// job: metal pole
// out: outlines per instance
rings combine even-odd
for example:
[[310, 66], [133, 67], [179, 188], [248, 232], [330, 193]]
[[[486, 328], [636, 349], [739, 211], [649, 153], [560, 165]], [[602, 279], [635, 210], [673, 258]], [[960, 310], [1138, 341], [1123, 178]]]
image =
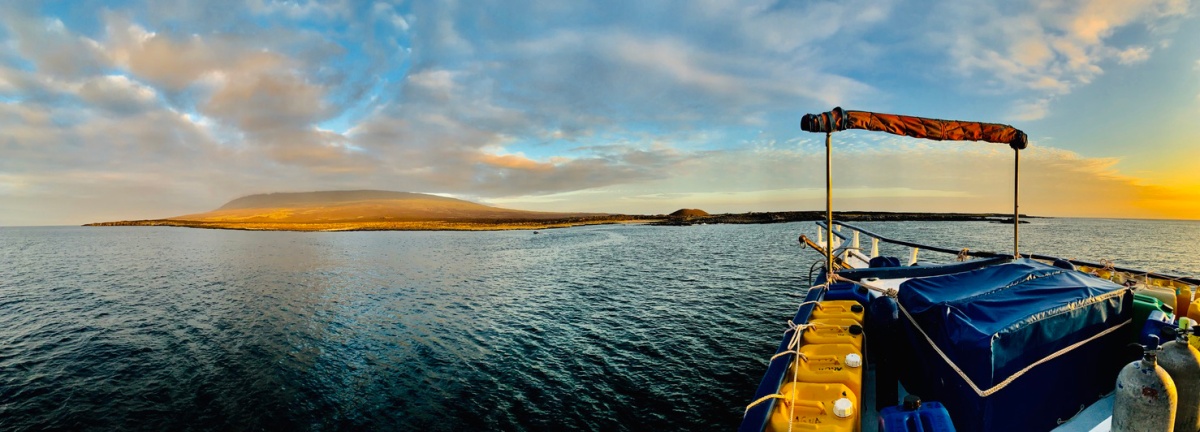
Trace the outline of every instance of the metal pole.
[[1019, 249], [1019, 213], [1018, 208], [1019, 186], [1019, 150], [1014, 149], [1014, 214], [1013, 218], [1014, 228], [1014, 258], [1020, 258]]
[[826, 282], [832, 282], [834, 272], [832, 251], [833, 228], [832, 218], [831, 179], [831, 132], [827, 132], [826, 137], [826, 192], [827, 228], [828, 232], [826, 248], [827, 268], [828, 273]]

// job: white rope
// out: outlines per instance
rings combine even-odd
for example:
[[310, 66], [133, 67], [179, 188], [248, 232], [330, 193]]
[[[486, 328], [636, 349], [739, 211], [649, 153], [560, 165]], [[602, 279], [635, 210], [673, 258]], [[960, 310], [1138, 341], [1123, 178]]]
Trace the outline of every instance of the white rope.
[[[786, 355], [793, 354], [806, 360], [808, 358], [798, 351], [798, 347], [801, 340], [801, 336], [802, 330], [809, 328], [812, 324], [802, 324], [798, 325], [788, 319], [788, 329], [785, 333], [789, 331], [793, 332], [791, 337], [784, 351], [778, 353], [771, 357], [768, 363], [774, 362], [777, 359]], [[787, 397], [779, 393], [773, 393], [764, 396], [754, 401], [745, 408], [744, 416], [753, 408], [761, 403], [771, 399], [786, 399]], [[794, 414], [794, 403], [795, 393], [793, 390], [792, 397], [792, 402], [789, 406], [793, 412], [788, 415]], [[793, 381], [796, 381], [796, 371], [793, 374]]]
[[839, 275], [834, 275], [835, 280], [842, 282], [846, 282], [874, 291], [878, 292], [888, 297], [896, 298], [898, 294], [897, 290], [893, 288], [885, 288], [871, 285], [861, 281], [852, 280]]
[[786, 396], [777, 393], [773, 393], [764, 396], [760, 398], [749, 404], [744, 412], [744, 417], [748, 412], [749, 410], [763, 402], [772, 399], [786, 399]]
[[[791, 338], [783, 351], [777, 353], [770, 358], [768, 363], [772, 363], [779, 358], [789, 355], [795, 355], [799, 360], [808, 361], [808, 357], [799, 351], [799, 346], [802, 339], [803, 330], [810, 328], [834, 328], [848, 330], [848, 326], [841, 326], [833, 324], [815, 323], [795, 324], [792, 320], [788, 320], [788, 331], [793, 332]], [[788, 423], [790, 432], [796, 404], [795, 400], [798, 392], [793, 388], [789, 398], [781, 393], [774, 393], [763, 396], [749, 404], [744, 411], [744, 416], [757, 405], [772, 399], [787, 399], [789, 403], [789, 414]], [[825, 283], [809, 287], [810, 291], [814, 289], [826, 289], [836, 280], [848, 280], [831, 272]], [[798, 382], [799, 362], [793, 362], [789, 366], [792, 372], [792, 382]], [[800, 303], [798, 307], [802, 307], [811, 304], [818, 308], [822, 308], [820, 301], [812, 300]]]
[[[799, 351], [799, 346], [802, 339], [802, 331], [811, 328], [828, 328], [847, 329], [847, 326], [841, 326], [833, 324], [815, 323], [796, 324], [792, 321], [788, 320], [788, 329], [785, 333], [789, 331], [793, 332], [791, 337], [784, 351], [777, 353], [770, 358], [768, 364], [776, 360], [787, 355], [794, 355], [801, 360], [808, 361], [808, 357]], [[747, 406], [744, 412], [744, 416], [751, 409], [763, 402], [772, 399], [789, 399], [780, 393], [772, 393], [764, 396], [756, 400]], [[793, 390], [789, 404], [790, 414], [789, 420], [794, 417], [794, 412], [796, 392]], [[794, 362], [789, 365], [793, 375], [792, 382], [798, 381], [798, 362]]]
[[1105, 330], [1087, 339], [1077, 342], [1031, 364], [1013, 374], [1001, 382], [986, 390], [980, 389], [935, 343], [902, 305], [897, 302], [899, 309], [913, 326], [917, 329], [934, 350], [972, 389], [979, 397], [987, 397], [1003, 389], [1035, 367], [1059, 357], [1087, 343], [1114, 332], [1132, 322], [1132, 318], [1118, 325]]
[[770, 358], [769, 363], [774, 361], [778, 358], [788, 354], [792, 354], [801, 355], [798, 350], [801, 339], [801, 334], [802, 330], [809, 328], [812, 324], [802, 324], [798, 325], [790, 320], [787, 322], [788, 326], [788, 331], [793, 331], [791, 338], [788, 343], [785, 350], [776, 354]]
[[[793, 385], [789, 402], [788, 432], [792, 431], [793, 422], [791, 420], [795, 418], [794, 411], [795, 411], [797, 392], [794, 383]], [[799, 352], [799, 343], [802, 330], [800, 326], [796, 326], [789, 321], [789, 324], [794, 325], [792, 347], [796, 352], [796, 357], [807, 359], [807, 357]], [[798, 382], [799, 361], [793, 360], [791, 364], [792, 374], [792, 383]], [[812, 327], [809, 323], [805, 328]]]
[[[921, 334], [927, 342], [942, 359], [949, 366], [970, 386], [975, 393], [981, 397], [987, 397], [1003, 389], [1035, 367], [1059, 357], [1087, 343], [1114, 332], [1131, 323], [1132, 319], [1126, 321], [1118, 325], [1105, 330], [1093, 336], [1064, 348], [1023, 368], [1001, 382], [986, 390], [980, 389], [937, 345], [909, 313], [904, 306], [897, 302], [898, 307], [908, 320]], [[841, 276], [836, 276], [837, 280], [851, 283], [872, 290], [879, 292], [886, 296], [896, 298], [897, 290], [889, 288], [878, 287], [859, 281], [852, 280]]]
[[786, 350], [778, 353], [773, 356], [769, 359], [769, 363], [772, 362], [778, 358], [787, 355], [795, 355], [805, 361], [809, 361], [806, 355], [802, 353], [797, 350]]
[[789, 327], [789, 331], [794, 331], [784, 351], [778, 352], [769, 359], [769, 363], [777, 359], [786, 355], [793, 354], [806, 361], [808, 360], [807, 356], [798, 351], [802, 337], [802, 330], [813, 328], [824, 328], [842, 330], [848, 331], [849, 326], [842, 326], [834, 324], [818, 323], [808, 323], [798, 325], [789, 320], [788, 323]]
[[797, 309], [801, 308], [807, 305], [815, 305], [816, 309], [823, 310], [823, 306], [821, 305], [821, 301], [815, 300], [809, 300], [811, 301], [807, 301], [800, 303], [797, 307]]
[[[777, 353], [770, 358], [768, 363], [771, 363], [778, 359], [787, 355], [794, 355], [805, 360], [808, 358], [798, 351], [798, 347], [800, 343], [802, 331], [813, 326], [812, 324], [802, 324], [798, 325], [788, 319], [788, 328], [785, 332], [789, 331], [793, 332], [791, 337], [784, 351]], [[764, 396], [754, 401], [745, 408], [744, 416], [754, 407], [770, 399], [787, 399], [787, 397], [779, 393], [773, 393]], [[791, 411], [789, 415], [794, 415], [794, 400], [797, 393], [793, 390], [789, 406]], [[814, 289], [826, 289], [831, 283], [827, 281], [826, 283], [809, 287], [810, 291]], [[817, 308], [821, 306], [818, 301], [807, 301], [802, 303], [797, 307], [802, 307], [809, 304], [815, 304]], [[797, 368], [793, 367], [793, 382], [796, 381], [798, 372]], [[791, 417], [789, 417], [789, 430], [790, 428], [790, 421]]]

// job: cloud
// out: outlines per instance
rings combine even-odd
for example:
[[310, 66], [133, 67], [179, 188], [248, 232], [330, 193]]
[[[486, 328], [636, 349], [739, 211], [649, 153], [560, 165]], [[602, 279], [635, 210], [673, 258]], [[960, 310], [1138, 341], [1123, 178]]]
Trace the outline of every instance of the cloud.
[[[767, 113], [803, 98], [826, 105], [863, 96], [873, 90], [856, 80], [822, 71], [809, 43], [885, 19], [887, 3], [828, 3], [771, 10], [764, 4], [711, 2], [686, 11], [677, 34], [700, 33], [698, 37], [678, 37], [627, 20], [643, 12], [664, 13], [659, 6], [628, 2], [629, 15], [602, 17], [592, 28], [569, 25], [593, 17], [574, 10], [529, 3], [414, 3], [409, 14], [396, 5], [273, 1], [217, 2], [203, 7], [166, 0], [143, 9], [106, 10], [95, 17], [99, 29], [84, 34], [50, 16], [42, 28], [6, 21], [23, 45], [14, 55], [34, 62], [31, 70], [0, 66], [0, 91], [24, 102], [24, 106], [5, 108], [27, 122], [0, 133], [14, 152], [7, 171], [33, 182], [46, 181], [35, 172], [110, 174], [115, 167], [133, 172], [219, 178], [231, 195], [298, 188], [380, 187], [500, 197], [581, 190], [658, 179], [693, 156], [661, 142], [680, 132], [638, 131], [631, 139], [629, 121], [687, 133], [710, 126], [705, 121], [717, 115], [745, 125], [761, 124]], [[501, 8], [529, 18], [530, 28], [486, 24]], [[38, 56], [31, 44], [52, 38], [65, 54]], [[316, 32], [291, 23], [332, 23], [345, 30]], [[541, 146], [543, 155], [529, 158], [519, 151], [528, 145]], [[75, 145], [72, 152], [42, 153], [38, 148], [61, 148]], [[407, 41], [413, 57], [395, 55]], [[713, 29], [716, 24], [731, 26], [732, 33]]]
[[[711, 212], [814, 210], [824, 209], [823, 146], [802, 145], [790, 148], [750, 148], [706, 153], [674, 168], [666, 177], [641, 183], [636, 190], [617, 185], [580, 192], [568, 192], [542, 197], [513, 197], [491, 201], [518, 208], [663, 214], [685, 207], [699, 207]], [[921, 143], [913, 140], [885, 138], [864, 146], [858, 138], [835, 137], [833, 162], [834, 208], [845, 210], [977, 212], [1011, 212], [1013, 155], [1007, 147], [980, 143]], [[1115, 169], [1118, 159], [1085, 157], [1077, 153], [1035, 144], [1021, 154], [1021, 212], [1046, 216], [1104, 217], [1181, 217], [1200, 209], [1200, 195], [1189, 190], [1148, 185]], [[652, 195], [635, 191], [656, 191]]]
[[[353, 80], [348, 73], [326, 71], [324, 64], [338, 59], [346, 50], [321, 40], [321, 36], [304, 32], [269, 34], [267, 38], [235, 34], [179, 37], [147, 31], [121, 14], [112, 13], [106, 17], [111, 58], [133, 74], [159, 86], [176, 97], [178, 109], [193, 110], [219, 123], [256, 155], [265, 156], [278, 163], [307, 166], [322, 172], [348, 172], [370, 170], [371, 161], [345, 147], [346, 139], [335, 131], [318, 129], [319, 123], [343, 114], [355, 104], [346, 102], [374, 84]], [[257, 13], [279, 13], [295, 18], [311, 13], [326, 17], [337, 17], [344, 13], [312, 3], [267, 3], [251, 5]]]
[[[0, 20], [0, 187], [1, 223], [74, 223], [206, 211], [235, 196], [264, 192], [370, 188], [435, 192], [491, 201], [581, 207], [589, 211], [629, 211], [651, 207], [651, 196], [673, 204], [697, 199], [731, 211], [792, 206], [808, 202], [823, 179], [812, 167], [821, 165], [810, 138], [797, 136], [795, 122], [804, 106], [906, 104], [889, 89], [915, 76], [942, 84], [944, 77], [911, 71], [947, 69], [977, 88], [961, 89], [955, 94], [988, 95], [1013, 104], [1012, 118], [1028, 121], [1048, 116], [1055, 99], [1082, 87], [1112, 65], [1142, 63], [1166, 47], [1148, 40], [1127, 41], [1125, 30], [1143, 25], [1157, 38], [1173, 33], [1169, 22], [1188, 12], [1186, 3], [1146, 1], [1120, 6], [1086, 2], [1048, 5], [953, 2], [938, 7], [954, 19], [926, 14], [928, 6], [869, 0], [779, 3], [772, 1], [639, 2], [627, 1], [567, 5], [534, 1], [334, 2], [265, 0], [196, 2], [165, 0], [81, 15], [43, 16], [54, 8], [23, 7]], [[886, 149], [890, 140], [863, 137], [846, 141], [838, 153], [859, 170], [835, 173], [847, 202], [892, 207], [955, 201], [983, 209], [996, 185], [954, 179], [950, 175], [1005, 175], [983, 165], [1007, 157], [1002, 147], [950, 152], [935, 144], [904, 144], [904, 151]], [[1167, 194], [1118, 175], [1110, 161], [1036, 151], [1027, 152], [1031, 166], [1061, 161], [1052, 168], [1114, 189], [1127, 203]], [[38, 201], [49, 214], [38, 220]]]
[[149, 109], [156, 103], [157, 93], [153, 88], [136, 82], [123, 75], [108, 75], [87, 80], [79, 86], [78, 95], [83, 101], [92, 106], [118, 114], [131, 114]]
[[406, 32], [410, 29], [410, 25], [407, 19], [395, 10], [394, 6], [388, 4], [384, 2], [375, 2], [372, 8], [373, 15], [395, 27], [398, 31]]
[[375, 158], [392, 179], [392, 184], [401, 184], [408, 190], [436, 191], [474, 197], [491, 197], [547, 193], [592, 188], [662, 177], [661, 169], [678, 162], [679, 155], [671, 148], [650, 149], [628, 146], [608, 145], [565, 153], [561, 156], [540, 160], [506, 152], [514, 137], [543, 133], [525, 113], [496, 105], [490, 93], [480, 91], [474, 84], [461, 82], [464, 75], [437, 70], [412, 73], [406, 82], [405, 91], [408, 103], [381, 112], [357, 126], [347, 134], [349, 143]]
[[[1194, 69], [1196, 71], [1200, 71], [1200, 60], [1197, 60], [1195, 64]], [[1200, 93], [1198, 93], [1196, 97], [1198, 101], [1199, 99], [1200, 101]]]
[[1040, 98], [1038, 99], [1022, 101], [1017, 103], [1007, 117], [1017, 121], [1034, 121], [1045, 117], [1049, 113], [1050, 98]]
[[[943, 31], [934, 31], [928, 39], [934, 46], [947, 46], [952, 67], [971, 82], [982, 83], [980, 90], [990, 92], [1025, 92], [1035, 99], [1042, 100], [1067, 94], [1103, 73], [1106, 62], [1114, 61], [1124, 66], [1146, 61], [1153, 51], [1150, 47], [1135, 45], [1121, 46], [1114, 36], [1118, 30], [1137, 25], [1155, 29], [1187, 15], [1187, 3], [1171, 0], [1143, 0], [1127, 1], [1083, 0], [1049, 4], [1033, 2], [999, 3], [980, 1], [957, 1], [935, 7], [955, 18], [947, 20], [939, 14], [938, 23], [952, 23]], [[1038, 118], [1018, 109], [1022, 114], [1014, 118], [1029, 120]], [[1049, 113], [1047, 109], [1038, 112], [1044, 116]]]
[[39, 72], [57, 79], [75, 79], [97, 73], [107, 67], [108, 63], [101, 46], [95, 40], [72, 33], [58, 18], [39, 18], [28, 16], [20, 12], [12, 11], [0, 17], [0, 21], [9, 31], [18, 52], [35, 66]]
[[[853, 47], [833, 45], [826, 54], [819, 43], [841, 32], [858, 31], [884, 19], [890, 2], [826, 2], [772, 7], [770, 2], [719, 2], [659, 4], [624, 2], [567, 8], [551, 7], [535, 2], [479, 3], [467, 11], [454, 4], [426, 10], [427, 4], [414, 7], [422, 19], [415, 31], [413, 51], [414, 73], [434, 68], [452, 72], [459, 83], [468, 89], [492, 93], [486, 96], [497, 106], [521, 106], [538, 123], [566, 133], [591, 134], [594, 128], [634, 121], [689, 127], [715, 116], [746, 124], [759, 124], [766, 113], [812, 100], [825, 106], [856, 101], [875, 91], [870, 86], [846, 76], [826, 72], [824, 66], [844, 57]], [[523, 17], [521, 26], [493, 26], [486, 17], [498, 14]], [[634, 17], [670, 14], [678, 19], [647, 23]]]
[[1129, 65], [1146, 61], [1150, 56], [1152, 49], [1138, 46], [1139, 47], [1132, 47], [1119, 51], [1117, 55], [1119, 63], [1123, 65]]
[[306, 81], [300, 76], [253, 71], [224, 77], [221, 84], [199, 108], [205, 115], [230, 122], [241, 130], [250, 133], [268, 133], [281, 130], [308, 126], [328, 116], [329, 109], [324, 102], [324, 87]]
[[344, 1], [291, 0], [253, 0], [247, 3], [251, 12], [260, 14], [273, 15], [279, 15], [294, 19], [317, 17], [327, 18], [344, 17], [349, 15], [348, 6]]
[[236, 44], [221, 41], [215, 42], [198, 37], [177, 41], [168, 36], [150, 32], [138, 25], [129, 22], [126, 18], [111, 14], [108, 21], [109, 54], [114, 62], [135, 74], [170, 91], [181, 91], [206, 74], [232, 61], [242, 49]]

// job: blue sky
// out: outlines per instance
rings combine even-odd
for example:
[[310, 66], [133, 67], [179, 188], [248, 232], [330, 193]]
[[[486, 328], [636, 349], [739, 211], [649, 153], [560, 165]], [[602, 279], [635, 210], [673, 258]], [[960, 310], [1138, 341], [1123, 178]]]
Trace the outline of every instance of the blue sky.
[[[823, 137], [799, 131], [800, 116], [840, 106], [851, 109], [1013, 124], [1029, 133], [1032, 148], [1022, 153], [1023, 212], [1042, 215], [1200, 219], [1200, 30], [1195, 4], [1178, 0], [1035, 2], [948, 1], [646, 2], [435, 1], [431, 2], [169, 1], [146, 2], [14, 2], [0, 8], [0, 225], [49, 225], [164, 217], [206, 211], [246, 194], [283, 191], [377, 189], [439, 193], [506, 207], [536, 210], [666, 213], [685, 206], [723, 212], [822, 209]], [[1006, 147], [979, 143], [938, 143], [859, 132], [835, 134], [835, 207], [850, 210], [949, 211], [1009, 211], [1012, 154]]]

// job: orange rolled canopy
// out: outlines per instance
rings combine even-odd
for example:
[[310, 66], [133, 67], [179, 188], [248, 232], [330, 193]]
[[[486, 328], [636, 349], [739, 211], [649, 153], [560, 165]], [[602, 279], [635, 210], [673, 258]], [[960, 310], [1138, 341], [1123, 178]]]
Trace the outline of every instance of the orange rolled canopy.
[[817, 114], [807, 114], [802, 118], [801, 129], [811, 132], [834, 132], [849, 129], [859, 129], [892, 133], [893, 134], [933, 140], [968, 140], [1007, 144], [1015, 150], [1027, 148], [1027, 137], [1025, 133], [1011, 126], [1000, 124], [923, 118], [919, 117], [858, 111], [847, 111], [838, 107], [829, 112]]

